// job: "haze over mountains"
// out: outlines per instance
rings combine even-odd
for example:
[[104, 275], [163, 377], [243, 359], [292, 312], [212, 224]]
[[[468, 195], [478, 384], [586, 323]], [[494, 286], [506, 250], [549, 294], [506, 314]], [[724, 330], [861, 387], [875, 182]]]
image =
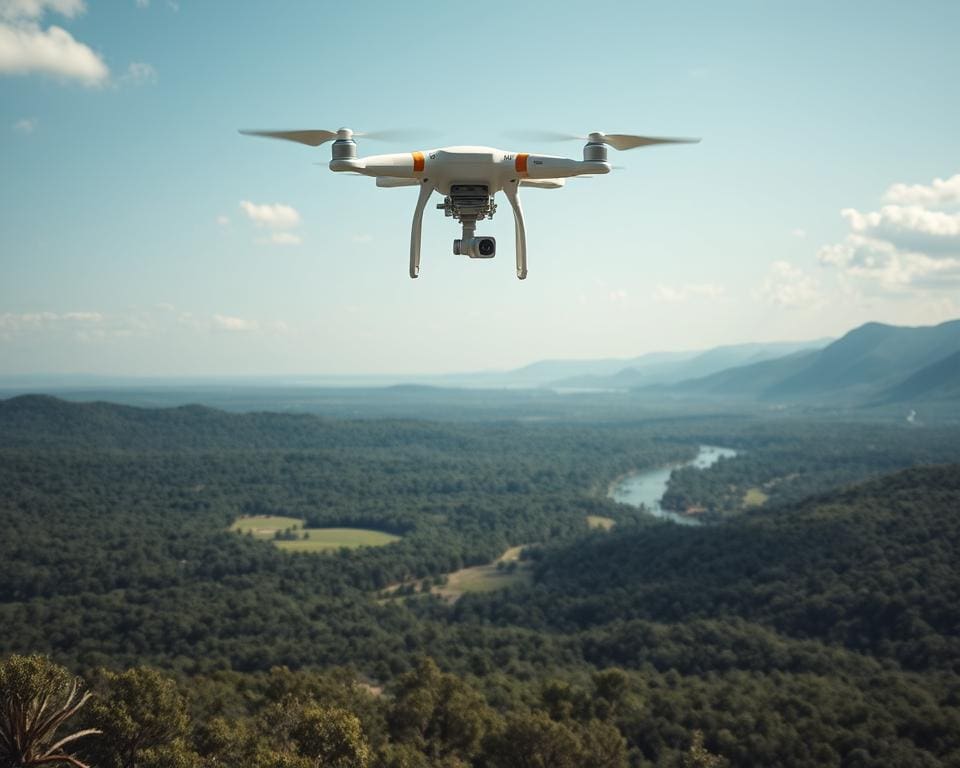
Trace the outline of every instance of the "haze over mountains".
[[[6, 396], [30, 392], [48, 392], [85, 399], [82, 392], [107, 394], [133, 388], [153, 387], [160, 391], [184, 388], [184, 402], [207, 402], [212, 395], [206, 389], [229, 386], [239, 393], [246, 391], [320, 391], [326, 388], [363, 388], [408, 385], [456, 390], [510, 389], [567, 392], [616, 391], [650, 402], [701, 400], [846, 407], [943, 402], [951, 407], [960, 400], [960, 319], [933, 326], [903, 327], [871, 322], [854, 329], [839, 338], [794, 342], [747, 343], [694, 351], [660, 351], [631, 358], [584, 360], [542, 360], [513, 370], [424, 375], [232, 377], [219, 379], [139, 378], [100, 376], [0, 376], [0, 388]], [[430, 399], [429, 389], [418, 396]]]
[[868, 322], [821, 349], [796, 352], [784, 357], [727, 369], [704, 377], [684, 381], [670, 387], [652, 387], [645, 390], [650, 394], [697, 397], [742, 398], [779, 402], [819, 402], [877, 404], [896, 402], [953, 400], [960, 397], [960, 319], [928, 327], [901, 327]]

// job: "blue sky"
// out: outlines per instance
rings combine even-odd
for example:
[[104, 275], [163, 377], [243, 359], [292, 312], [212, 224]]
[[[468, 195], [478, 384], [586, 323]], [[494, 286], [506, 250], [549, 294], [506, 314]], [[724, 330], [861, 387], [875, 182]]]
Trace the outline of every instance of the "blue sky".
[[[215, 0], [0, 0], [0, 374], [67, 372], [139, 375], [407, 373], [509, 368], [542, 358], [597, 358], [752, 341], [835, 336], [866, 320], [923, 325], [960, 316], [960, 45], [960, 4], [954, 2], [708, 3], [526, 3], [222, 2]], [[360, 142], [361, 155], [467, 143], [579, 157], [579, 143], [535, 145], [508, 137], [511, 130], [603, 131], [703, 137], [700, 145], [610, 152], [627, 169], [553, 191], [524, 190], [531, 276], [522, 284], [514, 276], [511, 216], [506, 201], [482, 231], [502, 241], [497, 259], [478, 263], [450, 254], [457, 227], [436, 210], [426, 212], [421, 279], [405, 277], [414, 189], [380, 190], [369, 180], [328, 173], [329, 145], [316, 149], [240, 136], [237, 128], [341, 127], [431, 129], [422, 142]], [[271, 226], [249, 215], [242, 202], [294, 209]]]

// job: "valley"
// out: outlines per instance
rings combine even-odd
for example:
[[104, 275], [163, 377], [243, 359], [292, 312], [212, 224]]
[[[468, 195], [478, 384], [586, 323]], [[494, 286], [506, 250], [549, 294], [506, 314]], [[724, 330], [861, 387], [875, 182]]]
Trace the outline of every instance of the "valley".
[[[150, 409], [31, 396], [0, 401], [0, 521], [9, 535], [0, 540], [0, 620], [11, 629], [0, 638], [2, 654], [42, 652], [107, 691], [112, 670], [157, 669], [179, 693], [195, 728], [180, 737], [189, 759], [254, 761], [250, 747], [200, 737], [218, 717], [253, 738], [279, 691], [309, 688], [356, 716], [379, 767], [444, 748], [466, 765], [494, 760], [512, 727], [565, 740], [571, 755], [592, 755], [608, 739], [612, 767], [670, 765], [685, 759], [700, 733], [706, 749], [734, 766], [846, 764], [855, 750], [944, 766], [960, 745], [956, 627], [960, 430], [951, 427], [715, 414], [635, 420], [471, 422], [392, 419], [341, 420], [302, 414], [228, 413], [202, 407]], [[476, 739], [455, 747], [438, 734], [415, 736], [400, 725], [429, 689], [440, 720], [461, 711], [440, 689], [471, 701]], [[703, 510], [704, 525], [677, 525], [600, 492], [636, 472], [658, 475], [665, 508]], [[256, 743], [285, 749], [269, 730]], [[922, 702], [923, 727], [905, 701]], [[284, 552], [287, 543], [318, 551]]]

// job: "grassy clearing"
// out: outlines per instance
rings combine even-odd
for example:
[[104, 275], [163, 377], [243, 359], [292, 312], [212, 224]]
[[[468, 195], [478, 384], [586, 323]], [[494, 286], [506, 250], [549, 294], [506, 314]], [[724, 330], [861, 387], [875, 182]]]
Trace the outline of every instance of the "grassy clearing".
[[758, 507], [763, 505], [768, 500], [768, 495], [759, 488], [753, 487], [747, 490], [744, 496], [742, 504], [745, 508]]
[[431, 591], [452, 603], [464, 594], [469, 593], [489, 592], [498, 590], [522, 583], [529, 583], [532, 577], [529, 568], [519, 564], [516, 570], [498, 569], [496, 565], [484, 565], [463, 569], [449, 574], [447, 584], [433, 588]]
[[614, 527], [616, 523], [614, 519], [608, 517], [593, 515], [586, 515], [586, 521], [589, 527], [593, 529], [602, 529], [608, 531]]
[[520, 560], [520, 555], [526, 545], [518, 545], [507, 549], [495, 562], [503, 562], [507, 563]]
[[325, 528], [321, 529], [304, 529], [303, 533], [307, 534], [309, 538], [293, 540], [279, 540], [275, 542], [278, 547], [287, 551], [308, 552], [313, 552], [337, 549], [344, 546], [349, 548], [382, 546], [400, 540], [399, 536], [369, 529], [338, 528]]
[[251, 531], [257, 539], [272, 539], [277, 531], [285, 530], [291, 527], [298, 530], [303, 529], [304, 519], [279, 516], [248, 516], [239, 519], [231, 525], [230, 529], [245, 534]]
[[[296, 518], [279, 516], [251, 516], [240, 518], [229, 529], [244, 534], [251, 532], [255, 538], [272, 541], [277, 547], [286, 551], [305, 552], [320, 552], [334, 550], [344, 547], [352, 548], [372, 546], [382, 546], [399, 540], [399, 536], [369, 529], [347, 528], [303, 528], [304, 520]], [[275, 533], [293, 528], [300, 538], [288, 540], [275, 539]]]
[[[521, 552], [527, 545], [518, 545], [507, 549], [495, 560], [489, 564], [461, 569], [446, 575], [447, 583], [431, 587], [428, 593], [439, 596], [451, 603], [456, 602], [463, 594], [471, 592], [489, 592], [507, 588], [517, 584], [528, 583], [532, 580], [531, 563], [520, 561]], [[415, 596], [424, 595], [422, 581], [416, 580], [391, 586], [381, 592], [378, 602], [382, 604], [392, 600], [412, 596], [403, 592], [404, 587], [413, 587]]]

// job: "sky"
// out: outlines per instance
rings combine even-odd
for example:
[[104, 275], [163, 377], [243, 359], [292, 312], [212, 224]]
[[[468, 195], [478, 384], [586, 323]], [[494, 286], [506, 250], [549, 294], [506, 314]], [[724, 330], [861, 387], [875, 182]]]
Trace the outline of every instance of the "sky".
[[[954, 2], [570, 2], [370, 2], [179, 0], [0, 0], [0, 375], [54, 373], [150, 376], [397, 374], [509, 369], [540, 359], [630, 357], [657, 350], [703, 349], [722, 344], [835, 337], [866, 321], [922, 326], [960, 317], [960, 3]], [[340, 128], [366, 130], [407, 129], [417, 138], [400, 142], [358, 141], [360, 155], [467, 144], [580, 158], [581, 143], [535, 143], [510, 137], [521, 131], [614, 132], [701, 137], [701, 144], [609, 152], [620, 171], [553, 190], [523, 190], [530, 277], [515, 278], [512, 216], [507, 203], [477, 231], [498, 237], [498, 258], [475, 262], [450, 252], [459, 227], [430, 206], [425, 215], [420, 279], [406, 277], [414, 188], [376, 189], [373, 180], [329, 173], [329, 149], [241, 136], [237, 129]]]

